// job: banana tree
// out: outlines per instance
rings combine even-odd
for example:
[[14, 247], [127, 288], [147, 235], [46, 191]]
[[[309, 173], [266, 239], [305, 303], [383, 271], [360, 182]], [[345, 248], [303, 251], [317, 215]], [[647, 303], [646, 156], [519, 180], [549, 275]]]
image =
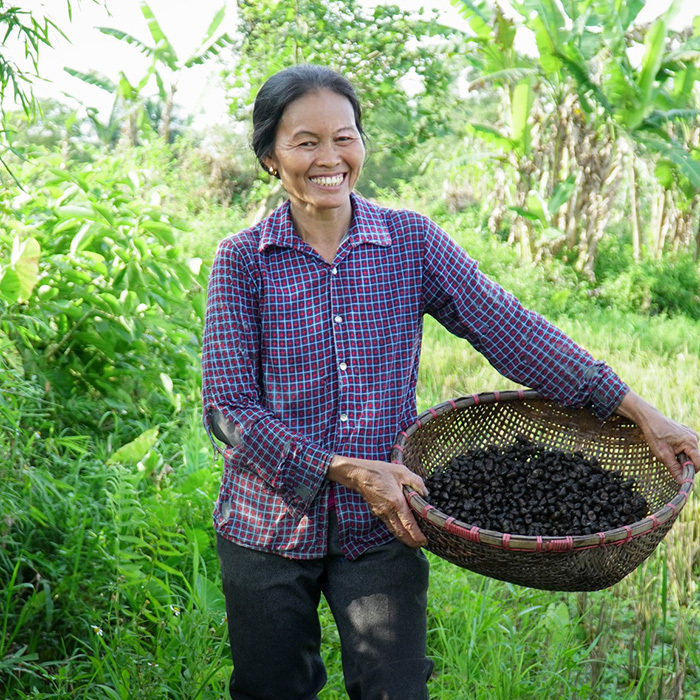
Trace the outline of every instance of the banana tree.
[[[689, 46], [671, 62], [667, 49], [668, 13], [643, 36], [644, 53], [640, 67], [633, 67], [626, 53], [635, 37], [633, 24], [645, 1], [605, 3], [600, 0], [524, 0], [510, 3], [520, 17], [513, 25], [529, 29], [534, 35], [539, 56], [532, 62], [536, 70], [535, 97], [528, 117], [532, 139], [528, 158], [513, 144], [518, 182], [532, 165], [536, 170], [528, 175], [536, 187], [524, 198], [532, 200], [534, 194], [549, 202], [565, 182], [575, 182], [568, 199], [557, 209], [548, 235], [541, 242], [546, 248], [564, 247], [575, 259], [577, 268], [592, 278], [599, 242], [603, 236], [625, 177], [624, 163], [635, 155], [656, 156], [660, 151], [678, 167], [693, 174], [698, 164], [685, 146], [669, 136], [669, 130], [654, 125], [654, 116], [662, 121], [668, 119], [670, 110], [683, 106], [681, 99], [671, 100], [670, 78], [679, 65], [688, 65]], [[476, 36], [479, 60], [473, 61], [483, 80], [513, 90], [517, 79], [494, 60], [494, 49], [508, 55], [512, 47], [500, 41], [501, 10], [489, 8], [484, 0], [453, 0], [463, 10]], [[527, 209], [517, 200], [515, 228], [542, 224], [536, 213], [528, 218]], [[561, 231], [561, 236], [551, 235], [553, 229]], [[686, 118], [676, 111], [674, 119]], [[511, 68], [517, 65], [517, 59], [511, 59]]]
[[105, 76], [93, 71], [86, 73], [66, 66], [64, 70], [74, 77], [110, 93], [114, 98], [110, 114], [106, 122], [99, 118], [97, 110], [87, 107], [87, 115], [94, 127], [99, 139], [107, 145], [113, 145], [118, 140], [127, 145], [133, 146], [137, 144], [139, 131], [144, 126], [145, 116], [145, 99], [144, 90], [152, 75], [152, 69], [148, 70], [144, 76], [136, 83], [131, 83], [124, 72], [120, 72], [116, 82]]
[[510, 166], [515, 175], [515, 179], [501, 178], [491, 200], [492, 210], [488, 220], [489, 230], [499, 230], [504, 213], [509, 209], [518, 214], [510, 228], [509, 242], [519, 247], [521, 260], [532, 261], [536, 245], [532, 218], [526, 215], [527, 201], [531, 193], [536, 166], [533, 161], [533, 108], [535, 104], [535, 80], [536, 68], [532, 61], [519, 55], [514, 48], [516, 29], [513, 21], [505, 17], [500, 8], [496, 5], [493, 18], [485, 2], [464, 0], [462, 9], [475, 36], [466, 41], [477, 49], [465, 52], [478, 77], [470, 83], [470, 90], [495, 89], [499, 99], [500, 125], [471, 123], [468, 130], [500, 150], [502, 161]]
[[202, 64], [218, 55], [222, 49], [232, 43], [228, 34], [219, 31], [226, 14], [226, 3], [215, 13], [198, 47], [190, 56], [183, 60], [179, 59], [175, 48], [162, 29], [150, 6], [145, 0], [141, 0], [140, 8], [147, 25], [153, 43], [150, 45], [119, 29], [107, 27], [98, 27], [99, 31], [135, 47], [151, 61], [148, 75], [155, 78], [162, 107], [158, 130], [160, 135], [166, 142], [170, 140], [174, 99], [177, 89], [177, 76], [183, 70]]
[[[684, 214], [674, 204], [689, 197], [692, 201], [700, 191], [700, 166], [697, 149], [697, 138], [692, 137], [698, 126], [697, 93], [697, 66], [700, 55], [700, 34], [697, 17], [691, 32], [675, 34], [668, 29], [677, 3], [646, 29], [633, 27], [631, 22], [644, 2], [640, 0], [635, 4], [614, 9], [620, 12], [623, 34], [613, 20], [602, 23], [605, 30], [598, 35], [598, 47], [593, 55], [587, 57], [573, 42], [554, 48], [552, 54], [561, 61], [566, 71], [574, 78], [577, 90], [589, 113], [597, 115], [615, 127], [617, 146], [624, 142], [628, 153], [633, 226], [636, 221], [636, 171], [633, 161], [638, 158], [648, 161], [658, 177], [657, 207], [652, 228], [653, 239], [651, 247], [657, 255], [661, 255], [665, 240], [683, 238], [681, 231], [694, 214], [695, 206], [687, 207]], [[639, 66], [632, 66], [627, 51], [633, 43], [642, 44], [643, 52]], [[643, 242], [637, 236], [634, 241], [635, 258], [640, 257]], [[592, 58], [599, 64], [598, 73], [591, 71]]]

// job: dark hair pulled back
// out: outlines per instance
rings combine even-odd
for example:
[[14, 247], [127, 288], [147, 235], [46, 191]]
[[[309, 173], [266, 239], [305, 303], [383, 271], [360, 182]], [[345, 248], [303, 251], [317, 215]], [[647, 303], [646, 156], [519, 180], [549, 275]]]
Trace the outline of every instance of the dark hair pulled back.
[[325, 66], [301, 64], [283, 70], [271, 76], [261, 87], [256, 97], [253, 110], [253, 126], [252, 147], [261, 166], [267, 169], [262, 160], [273, 152], [277, 130], [285, 109], [288, 105], [309, 93], [327, 90], [347, 98], [350, 102], [354, 113], [355, 125], [364, 141], [364, 134], [361, 123], [361, 108], [353, 87], [347, 79]]

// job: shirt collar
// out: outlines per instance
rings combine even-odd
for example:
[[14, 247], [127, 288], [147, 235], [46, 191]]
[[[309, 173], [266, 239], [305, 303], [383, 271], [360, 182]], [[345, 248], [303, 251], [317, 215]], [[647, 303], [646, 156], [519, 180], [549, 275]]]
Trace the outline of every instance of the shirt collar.
[[[352, 192], [350, 196], [353, 209], [353, 216], [350, 228], [348, 232], [348, 240], [354, 248], [363, 243], [367, 243], [386, 247], [391, 245], [391, 236], [378, 207]], [[290, 212], [290, 204], [288, 200], [260, 223], [261, 231], [259, 246], [261, 252], [270, 246], [293, 248], [299, 247], [302, 241], [295, 231]]]

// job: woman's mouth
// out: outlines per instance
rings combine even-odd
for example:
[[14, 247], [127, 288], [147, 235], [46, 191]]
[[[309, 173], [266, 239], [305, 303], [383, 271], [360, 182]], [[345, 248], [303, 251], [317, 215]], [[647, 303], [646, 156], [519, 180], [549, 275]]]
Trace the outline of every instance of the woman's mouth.
[[345, 176], [343, 173], [331, 176], [321, 176], [311, 177], [310, 179], [313, 183], [322, 187], [336, 187], [343, 183]]

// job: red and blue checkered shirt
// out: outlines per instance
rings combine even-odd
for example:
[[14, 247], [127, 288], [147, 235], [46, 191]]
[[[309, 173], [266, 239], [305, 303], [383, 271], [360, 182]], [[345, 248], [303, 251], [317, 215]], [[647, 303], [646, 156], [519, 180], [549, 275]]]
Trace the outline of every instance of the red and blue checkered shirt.
[[[417, 416], [415, 394], [424, 314], [430, 314], [453, 333], [468, 340], [501, 374], [566, 406], [589, 406], [601, 419], [611, 414], [629, 389], [605, 364], [596, 360], [538, 314], [524, 309], [516, 298], [479, 272], [477, 263], [434, 222], [412, 211], [385, 209], [352, 194], [353, 224], [330, 264], [295, 233], [288, 201], [257, 225], [225, 239], [218, 248], [210, 276], [203, 348], [203, 401], [206, 426], [211, 409], [218, 409], [237, 427], [238, 445], [224, 450], [224, 472], [214, 512], [215, 529], [223, 536], [244, 546], [303, 560], [325, 555], [330, 485], [325, 474], [333, 454], [387, 461], [397, 432], [409, 426]], [[373, 515], [359, 493], [333, 483], [342, 550], [351, 559], [393, 537], [384, 524]]]

